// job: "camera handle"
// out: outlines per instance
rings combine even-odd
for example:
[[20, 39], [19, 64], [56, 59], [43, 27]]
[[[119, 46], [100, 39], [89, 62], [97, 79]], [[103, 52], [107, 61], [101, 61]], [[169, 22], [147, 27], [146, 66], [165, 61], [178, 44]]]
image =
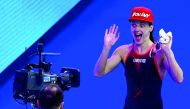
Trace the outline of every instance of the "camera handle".
[[39, 62], [39, 66], [38, 71], [39, 69], [38, 73], [39, 72], [37, 79], [37, 82], [40, 86], [42, 82], [42, 72], [43, 68], [42, 55], [43, 43], [38, 43], [37, 50], [38, 48]]
[[43, 46], [42, 48], [43, 44], [44, 43], [38, 43], [38, 48], [39, 62], [39, 75], [41, 78], [42, 74], [42, 68], [43, 70], [42, 65], [42, 52]]

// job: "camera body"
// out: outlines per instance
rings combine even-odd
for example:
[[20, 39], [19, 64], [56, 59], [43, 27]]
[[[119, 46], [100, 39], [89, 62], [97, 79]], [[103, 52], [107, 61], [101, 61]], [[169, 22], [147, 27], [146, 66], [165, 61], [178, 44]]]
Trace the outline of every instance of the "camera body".
[[38, 98], [40, 90], [45, 86], [49, 84], [56, 84], [60, 86], [60, 87], [63, 91], [68, 90], [72, 87], [79, 87], [80, 83], [80, 72], [78, 69], [70, 68], [65, 68], [67, 67], [61, 68], [60, 74], [53, 74], [52, 72], [48, 71], [44, 72], [44, 70], [40, 76], [39, 73], [40, 72], [35, 72], [31, 66], [34, 66], [34, 64], [30, 64], [26, 66], [26, 68], [21, 70], [17, 70], [15, 76], [13, 86], [13, 98], [23, 100], [26, 102], [31, 102], [35, 104]]
[[[24, 102], [24, 104], [25, 104], [29, 102], [31, 102], [35, 108], [39, 94], [42, 88], [49, 84], [57, 84], [63, 91], [68, 90], [72, 87], [79, 87], [80, 85], [80, 72], [78, 69], [74, 68], [63, 67], [59, 73], [52, 73], [50, 69], [52, 64], [49, 62], [45, 62], [45, 58], [42, 56], [51, 55], [59, 55], [56, 53], [48, 53], [42, 52], [42, 49], [43, 43], [38, 43], [38, 52], [36, 53], [39, 57], [39, 61], [38, 64], [30, 64], [26, 65], [24, 69], [20, 70], [17, 70], [15, 74], [13, 86], [13, 98], [18, 101], [19, 100], [25, 101]], [[19, 102], [17, 103], [23, 104], [23, 103]]]

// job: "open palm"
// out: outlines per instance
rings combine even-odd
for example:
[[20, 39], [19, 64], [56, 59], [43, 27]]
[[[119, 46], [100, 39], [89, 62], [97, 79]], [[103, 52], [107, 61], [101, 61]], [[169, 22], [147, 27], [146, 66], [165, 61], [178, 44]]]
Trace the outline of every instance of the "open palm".
[[118, 25], [117, 27], [114, 23], [112, 26], [111, 25], [109, 29], [106, 29], [104, 39], [104, 44], [106, 47], [110, 47], [115, 44], [116, 40], [117, 41], [119, 37], [118, 29]]

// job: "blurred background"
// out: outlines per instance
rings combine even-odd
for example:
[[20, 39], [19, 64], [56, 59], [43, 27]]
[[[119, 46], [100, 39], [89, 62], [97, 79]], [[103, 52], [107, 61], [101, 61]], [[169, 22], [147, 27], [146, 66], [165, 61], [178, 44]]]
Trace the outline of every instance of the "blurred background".
[[188, 100], [190, 97], [190, 76], [189, 72], [190, 60], [189, 56], [190, 52], [188, 48], [189, 39], [189, 29], [190, 21], [188, 18], [190, 17], [189, 12], [190, 8], [187, 0], [176, 1], [172, 0], [161, 0], [157, 1], [147, 0], [98, 0], [42, 0], [38, 1], [34, 0], [1, 0], [0, 3], [0, 82], [0, 103], [1, 109], [31, 109], [30, 104], [25, 105], [21, 105], [16, 102], [13, 97], [13, 83], [15, 71], [23, 68], [30, 63], [38, 63], [38, 56], [34, 54], [37, 52], [37, 43], [40, 42], [44, 43], [43, 51], [47, 52], [60, 53], [61, 55], [56, 56], [50, 55], [45, 57], [47, 61], [52, 63], [51, 71], [56, 74], [60, 73], [62, 67], [70, 67], [79, 69], [81, 75], [80, 87], [76, 88], [72, 88], [68, 91], [64, 91], [64, 99], [65, 109], [122, 109], [124, 104], [126, 93], [126, 83], [124, 75], [124, 70], [121, 64], [109, 74], [101, 78], [93, 77], [93, 68], [102, 50], [104, 34], [106, 28], [113, 24], [117, 24], [119, 26], [120, 38], [111, 50], [110, 56], [118, 46], [132, 42], [132, 38], [130, 30], [130, 24], [128, 21], [129, 16], [132, 8], [136, 6], [144, 6], [153, 10], [155, 22], [154, 25], [154, 36], [157, 41], [159, 37], [158, 32], [162, 27], [166, 32], [171, 31], [173, 34], [173, 43], [172, 48], [176, 58], [184, 73], [184, 80], [182, 84], [178, 84], [173, 81], [167, 73], [163, 81], [162, 94], [164, 109], [188, 109], [190, 108]]

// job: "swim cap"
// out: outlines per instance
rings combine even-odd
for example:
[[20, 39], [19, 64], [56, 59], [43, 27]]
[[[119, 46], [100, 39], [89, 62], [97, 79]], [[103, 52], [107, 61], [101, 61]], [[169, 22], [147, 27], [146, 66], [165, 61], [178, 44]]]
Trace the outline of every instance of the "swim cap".
[[135, 7], [135, 9], [134, 7], [130, 16], [129, 21], [134, 20], [146, 21], [147, 22], [153, 23], [154, 19], [153, 18], [153, 14], [151, 10], [145, 7]]

